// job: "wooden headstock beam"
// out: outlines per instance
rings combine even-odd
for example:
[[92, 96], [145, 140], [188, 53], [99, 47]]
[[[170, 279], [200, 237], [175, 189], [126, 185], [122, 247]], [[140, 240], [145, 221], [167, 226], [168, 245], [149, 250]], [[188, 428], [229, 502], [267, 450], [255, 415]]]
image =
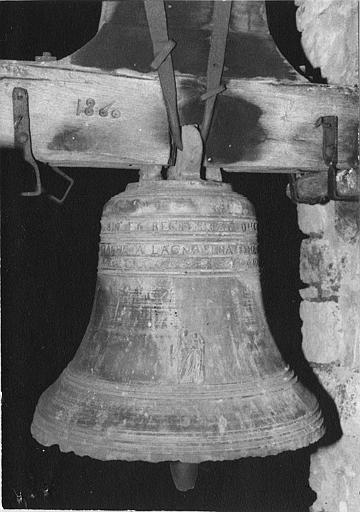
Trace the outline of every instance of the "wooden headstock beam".
[[[33, 150], [36, 159], [58, 166], [91, 167], [139, 168], [143, 164], [167, 165], [169, 158], [169, 146], [167, 120], [159, 82], [156, 74], [142, 74], [124, 70], [111, 73], [69, 65], [62, 67], [57, 63], [41, 63], [10, 61], [0, 61], [0, 145], [12, 147], [14, 143], [12, 92], [14, 87], [24, 87], [29, 93], [30, 122]], [[315, 126], [316, 119], [325, 115], [337, 115], [339, 119], [339, 165], [355, 165], [358, 155], [358, 91], [352, 88], [262, 79], [230, 79], [227, 83], [227, 90], [219, 96], [213, 124], [206, 150], [208, 165], [235, 172], [287, 172], [300, 169], [304, 171], [324, 171], [325, 166], [322, 156], [322, 131]], [[204, 104], [199, 97], [205, 92], [206, 79], [189, 75], [177, 75], [177, 82], [181, 121], [182, 125], [201, 123]]]

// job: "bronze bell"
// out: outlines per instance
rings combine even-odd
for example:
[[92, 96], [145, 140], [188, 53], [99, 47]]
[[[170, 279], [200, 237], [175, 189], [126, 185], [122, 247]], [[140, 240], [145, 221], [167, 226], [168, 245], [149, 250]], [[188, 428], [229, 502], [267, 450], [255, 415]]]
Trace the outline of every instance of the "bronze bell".
[[227, 460], [251, 456], [266, 456], [303, 447], [318, 440], [323, 434], [323, 423], [316, 399], [297, 379], [283, 361], [269, 331], [262, 304], [257, 253], [257, 224], [252, 205], [245, 197], [233, 192], [228, 184], [206, 181], [163, 181], [134, 182], [107, 203], [103, 212], [96, 293], [90, 322], [83, 340], [74, 358], [54, 384], [43, 393], [37, 406], [31, 430], [34, 437], [43, 445], [59, 444], [61, 450], [104, 460], [180, 461], [186, 463]]

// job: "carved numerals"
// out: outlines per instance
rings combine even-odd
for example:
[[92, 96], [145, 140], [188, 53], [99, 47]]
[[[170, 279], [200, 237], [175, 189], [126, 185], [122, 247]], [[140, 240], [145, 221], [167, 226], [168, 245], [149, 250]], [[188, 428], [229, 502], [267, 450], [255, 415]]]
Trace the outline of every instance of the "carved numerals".
[[77, 106], [76, 113], [77, 116], [83, 115], [88, 116], [98, 115], [103, 118], [110, 117], [108, 118], [118, 119], [121, 115], [119, 108], [113, 108], [115, 101], [113, 101], [101, 107], [97, 107], [95, 99], [91, 98], [88, 98], [84, 100], [79, 98], [77, 102]]

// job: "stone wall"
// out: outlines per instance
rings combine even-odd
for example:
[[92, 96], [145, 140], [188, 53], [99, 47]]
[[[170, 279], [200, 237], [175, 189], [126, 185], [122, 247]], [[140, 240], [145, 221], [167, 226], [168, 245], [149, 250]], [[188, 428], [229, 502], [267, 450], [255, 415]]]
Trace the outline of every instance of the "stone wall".
[[[336, 415], [330, 413], [323, 404], [328, 432], [323, 445], [312, 456], [310, 474], [310, 485], [317, 494], [317, 499], [311, 508], [312, 512], [358, 512], [360, 508], [360, 260], [359, 207], [357, 203], [339, 203], [331, 202], [325, 205], [298, 205], [298, 216], [300, 229], [309, 237], [303, 240], [301, 250], [300, 271], [301, 279], [309, 286], [300, 291], [302, 299], [300, 311], [302, 321], [303, 345], [304, 354], [331, 403], [335, 404]], [[338, 420], [341, 428], [337, 429]]]
[[359, 26], [359, 0], [295, 0], [295, 4], [299, 7], [297, 11], [297, 28], [302, 34], [301, 41], [306, 55], [313, 66], [321, 69], [322, 76], [328, 79], [329, 83], [343, 85], [357, 85], [359, 80], [358, 34]]

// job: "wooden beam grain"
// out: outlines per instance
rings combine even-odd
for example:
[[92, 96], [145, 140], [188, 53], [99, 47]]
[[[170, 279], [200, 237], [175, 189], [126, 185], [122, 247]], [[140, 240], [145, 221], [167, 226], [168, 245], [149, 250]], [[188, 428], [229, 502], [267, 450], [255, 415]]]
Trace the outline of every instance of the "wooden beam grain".
[[134, 78], [126, 75], [118, 76], [79, 69], [38, 66], [31, 63], [3, 62], [0, 65], [0, 102], [3, 107], [0, 114], [0, 144], [12, 146], [13, 142], [13, 120], [11, 96], [13, 88], [19, 84], [28, 90], [31, 128], [34, 156], [39, 160], [66, 166], [121, 167], [142, 163], [167, 163], [169, 156], [169, 141], [166, 117], [160, 86], [154, 77], [141, 76]]
[[[38, 160], [61, 166], [138, 168], [143, 164], [166, 165], [169, 160], [169, 141], [166, 113], [157, 76], [121, 70], [111, 73], [70, 65], [61, 68], [58, 64], [42, 64], [13, 61], [0, 61], [0, 146], [13, 146], [12, 91], [14, 87], [25, 87], [29, 93], [31, 129], [34, 155]], [[305, 171], [321, 171], [325, 169], [322, 157], [322, 130], [315, 127], [316, 118], [326, 115], [337, 115], [339, 119], [339, 165], [354, 165], [358, 155], [358, 92], [351, 88], [259, 79], [232, 79], [227, 82], [227, 91], [219, 96], [212, 128], [206, 150], [208, 165], [236, 172], [288, 172], [298, 169]], [[206, 79], [187, 75], [177, 75], [181, 124], [201, 124], [204, 105], [200, 98], [205, 90]]]

